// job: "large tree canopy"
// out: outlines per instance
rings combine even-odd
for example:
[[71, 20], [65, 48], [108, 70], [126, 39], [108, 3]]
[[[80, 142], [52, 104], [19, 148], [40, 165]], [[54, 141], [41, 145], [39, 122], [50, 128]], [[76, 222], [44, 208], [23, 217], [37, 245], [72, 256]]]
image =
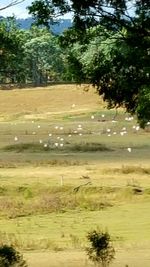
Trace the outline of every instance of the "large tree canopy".
[[97, 87], [99, 94], [103, 96], [104, 100], [108, 102], [108, 107], [115, 107], [124, 106], [129, 113], [136, 114], [141, 127], [145, 127], [146, 123], [150, 120], [150, 34], [150, 0], [82, 0], [78, 1], [74, 0], [70, 1], [64, 0], [35, 0], [29, 10], [39, 23], [48, 26], [51, 20], [55, 21], [58, 16], [71, 12], [73, 17], [73, 26], [60, 37], [62, 46], [66, 48], [71, 66], [75, 77], [82, 82], [84, 80], [91, 82]]
[[60, 47], [58, 43], [58, 38], [52, 34], [45, 28], [41, 28], [34, 26], [29, 30], [25, 30], [19, 29], [17, 24], [15, 18], [0, 19], [0, 83], [9, 83], [11, 84], [16, 83], [21, 84], [28, 83], [32, 83], [36, 86], [47, 84], [48, 81], [59, 81], [64, 79], [65, 73], [65, 67], [64, 56]]
[[22, 73], [22, 66], [21, 68], [22, 63], [22, 59], [24, 55], [23, 44], [24, 40], [23, 39], [23, 31], [19, 31], [16, 25], [14, 18], [10, 18], [6, 19], [0, 20], [0, 71], [0, 77], [2, 81], [8, 78], [9, 79], [13, 82], [15, 78], [19, 81], [23, 78]]

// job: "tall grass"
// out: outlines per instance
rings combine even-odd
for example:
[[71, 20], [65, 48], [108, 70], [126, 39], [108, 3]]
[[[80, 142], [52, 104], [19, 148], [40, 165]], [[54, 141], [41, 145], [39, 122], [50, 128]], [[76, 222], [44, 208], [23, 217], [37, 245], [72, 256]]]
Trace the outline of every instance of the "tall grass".
[[131, 198], [136, 200], [136, 195], [140, 194], [143, 200], [145, 196], [149, 197], [149, 190], [143, 190], [139, 185], [128, 184], [124, 187], [115, 187], [103, 186], [97, 187], [90, 185], [90, 182], [84, 184], [83, 181], [80, 185], [75, 187], [71, 186], [44, 186], [36, 184], [32, 186], [18, 186], [0, 187], [0, 216], [11, 219], [19, 217], [22, 217], [40, 214], [58, 213], [67, 212], [72, 210], [91, 211], [102, 211], [106, 209], [110, 209], [119, 202], [126, 201], [130, 200]]
[[122, 167], [120, 168], [110, 168], [108, 167], [107, 169], [103, 169], [103, 173], [105, 174], [105, 173], [126, 174], [148, 174], [149, 176], [150, 172], [150, 168], [148, 167], [140, 166], [138, 165], [134, 166], [126, 165], [122, 165]]

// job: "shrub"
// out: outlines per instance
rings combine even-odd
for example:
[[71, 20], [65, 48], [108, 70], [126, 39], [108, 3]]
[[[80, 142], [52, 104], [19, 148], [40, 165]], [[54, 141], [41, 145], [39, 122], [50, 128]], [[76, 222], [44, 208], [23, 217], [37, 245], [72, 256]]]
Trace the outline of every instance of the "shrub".
[[111, 243], [110, 236], [108, 232], [105, 232], [97, 230], [92, 230], [94, 231], [89, 232], [87, 236], [87, 238], [90, 243], [90, 247], [85, 250], [87, 250], [87, 254], [90, 260], [91, 260], [96, 264], [94, 265], [105, 267], [109, 266], [110, 262], [114, 259], [115, 251]]
[[12, 266], [17, 267], [27, 267], [27, 264], [26, 263], [23, 259], [23, 258], [18, 251], [17, 252], [13, 246], [3, 245], [1, 245], [0, 248], [0, 267], [8, 267]]

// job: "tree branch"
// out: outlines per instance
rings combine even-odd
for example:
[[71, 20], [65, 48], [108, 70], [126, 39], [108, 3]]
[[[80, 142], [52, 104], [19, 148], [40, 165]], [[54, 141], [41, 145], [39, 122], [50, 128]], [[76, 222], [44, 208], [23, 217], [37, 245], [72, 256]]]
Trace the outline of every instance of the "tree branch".
[[25, 1], [26, 0], [12, 0], [10, 3], [2, 7], [0, 5], [0, 11], [4, 10], [11, 7], [21, 3]]

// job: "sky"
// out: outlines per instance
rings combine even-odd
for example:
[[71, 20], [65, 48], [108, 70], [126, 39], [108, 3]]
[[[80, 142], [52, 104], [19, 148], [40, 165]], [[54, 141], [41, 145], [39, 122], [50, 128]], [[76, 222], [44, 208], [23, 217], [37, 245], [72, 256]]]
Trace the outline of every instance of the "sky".
[[[16, 18], [26, 18], [30, 16], [28, 13], [27, 6], [31, 5], [31, 3], [35, 0], [24, 0], [23, 2], [14, 6], [1, 11], [0, 12], [0, 16], [4, 16], [5, 17], [15, 15]], [[12, 0], [0, 0], [0, 8], [5, 6], [11, 3], [11, 1], [14, 1]], [[71, 13], [64, 15], [64, 18], [69, 19], [73, 18], [72, 17]], [[131, 9], [131, 13], [133, 10], [134, 9]], [[130, 11], [129, 12], [130, 14]]]
[[[0, 11], [0, 16], [5, 16], [3, 17], [15, 15], [18, 18], [25, 18], [29, 17], [28, 11], [27, 11], [26, 7], [30, 5], [33, 0], [23, 0], [25, 1], [21, 3], [12, 7], [8, 8], [4, 10]], [[0, 8], [9, 4], [13, 0], [0, 0]]]
[[[18, 4], [4, 10], [0, 11], [0, 16], [7, 17], [7, 16], [11, 16], [15, 15], [16, 18], [24, 18], [24, 19], [30, 16], [32, 16], [28, 14], [27, 6], [31, 5], [31, 3], [35, 0], [24, 0], [22, 3]], [[1, 8], [8, 5], [9, 4], [14, 0], [0, 0], [0, 8]], [[64, 15], [65, 20], [66, 19], [71, 19], [72, 17], [71, 13]]]

